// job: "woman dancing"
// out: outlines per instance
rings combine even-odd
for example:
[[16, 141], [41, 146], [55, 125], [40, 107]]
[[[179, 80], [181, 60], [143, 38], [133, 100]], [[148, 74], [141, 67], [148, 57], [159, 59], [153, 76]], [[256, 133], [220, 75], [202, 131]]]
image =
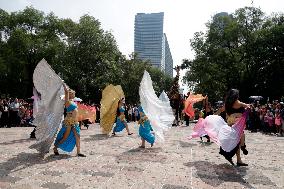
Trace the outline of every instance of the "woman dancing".
[[[246, 108], [250, 108], [250, 106], [249, 105], [239, 101], [239, 91], [236, 89], [231, 89], [227, 94], [225, 101], [225, 110], [227, 115], [226, 117], [228, 125], [231, 126], [235, 124], [242, 116], [245, 111]], [[248, 164], [242, 162], [240, 154], [240, 150], [242, 150], [244, 155], [248, 154], [245, 143], [245, 135], [246, 134], [242, 133], [239, 144], [230, 152], [225, 152], [220, 146], [220, 154], [224, 156], [231, 164], [234, 164], [232, 160], [232, 158], [236, 153], [237, 159], [237, 166], [248, 166]]]
[[142, 142], [140, 148], [145, 148], [145, 141], [146, 141], [151, 144], [151, 148], [152, 147], [155, 141], [155, 135], [153, 134], [153, 130], [149, 120], [147, 116], [146, 116], [142, 107], [140, 105], [138, 109], [140, 114], [140, 119], [138, 123], [140, 124], [139, 130], [139, 134], [141, 138]]
[[118, 101], [117, 116], [116, 121], [116, 125], [113, 129], [113, 133], [111, 134], [116, 135], [116, 132], [120, 132], [125, 128], [126, 128], [128, 135], [132, 135], [134, 133], [130, 133], [128, 125], [125, 118], [125, 113], [124, 115], [125, 110], [123, 106], [123, 100], [125, 99], [122, 99]]
[[65, 98], [66, 116], [64, 119], [62, 127], [58, 134], [54, 144], [54, 153], [55, 155], [59, 155], [58, 151], [58, 147], [64, 151], [69, 152], [71, 153], [74, 148], [76, 144], [77, 152], [77, 156], [80, 157], [86, 157], [84, 154], [80, 153], [80, 129], [78, 119], [78, 113], [77, 106], [74, 102], [73, 100], [75, 97], [75, 91], [72, 91], [74, 90], [68, 88], [65, 83], [63, 83], [65, 94]]
[[[226, 160], [227, 160], [233, 165], [232, 157], [237, 153], [237, 166], [247, 166], [248, 164], [243, 163], [241, 159], [240, 152], [240, 148], [246, 156], [248, 153], [244, 142], [245, 140], [244, 131], [248, 114], [248, 110], [245, 110], [245, 108], [249, 108], [249, 105], [239, 101], [239, 90], [233, 89], [228, 92], [225, 102], [226, 118], [225, 120], [220, 116], [216, 115], [209, 115], [204, 119], [200, 118], [194, 127], [191, 136], [188, 138], [190, 139], [202, 136], [207, 134], [213, 142], [220, 146], [220, 154], [224, 156]], [[227, 124], [225, 121], [227, 119]]]

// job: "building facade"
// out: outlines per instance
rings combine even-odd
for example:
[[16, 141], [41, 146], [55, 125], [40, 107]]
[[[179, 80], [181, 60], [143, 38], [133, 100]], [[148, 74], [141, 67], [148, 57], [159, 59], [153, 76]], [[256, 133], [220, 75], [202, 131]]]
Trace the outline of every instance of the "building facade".
[[165, 69], [165, 73], [172, 77], [173, 77], [173, 61], [169, 45], [167, 39], [165, 32], [164, 34], [163, 42], [164, 44], [162, 58], [162, 62], [164, 62]]
[[165, 70], [170, 70], [168, 63], [169, 62], [168, 58], [170, 57], [171, 61], [172, 62], [172, 59], [170, 51], [168, 42], [166, 36], [163, 31], [163, 27], [164, 13], [160, 12], [161, 13], [152, 13], [148, 14], [144, 13], [140, 13], [136, 14], [135, 18], [134, 41], [134, 52], [138, 54], [138, 57], [144, 60], [149, 60], [152, 65], [160, 69], [164, 72], [169, 73]]

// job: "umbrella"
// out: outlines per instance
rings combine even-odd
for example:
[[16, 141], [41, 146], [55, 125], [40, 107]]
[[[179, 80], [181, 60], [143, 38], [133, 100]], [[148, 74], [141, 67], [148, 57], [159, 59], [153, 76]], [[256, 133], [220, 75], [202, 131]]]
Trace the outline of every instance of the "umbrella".
[[252, 100], [262, 100], [264, 98], [261, 96], [250, 96], [249, 99]]
[[116, 116], [116, 114], [118, 106], [118, 101], [124, 97], [124, 93], [120, 85], [115, 86], [111, 84], [110, 84], [103, 90], [102, 95], [101, 103], [100, 120], [100, 125], [102, 129], [103, 133], [107, 134], [111, 132], [113, 124], [114, 124]]
[[79, 102], [84, 101], [80, 98], [76, 97], [72, 100], [75, 102]]

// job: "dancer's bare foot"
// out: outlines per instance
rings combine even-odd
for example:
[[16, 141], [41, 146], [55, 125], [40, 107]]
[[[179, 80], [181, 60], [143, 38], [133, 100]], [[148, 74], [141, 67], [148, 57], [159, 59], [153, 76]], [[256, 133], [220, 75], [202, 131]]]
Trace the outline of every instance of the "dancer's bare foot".
[[145, 146], [139, 146], [139, 148], [145, 148]]

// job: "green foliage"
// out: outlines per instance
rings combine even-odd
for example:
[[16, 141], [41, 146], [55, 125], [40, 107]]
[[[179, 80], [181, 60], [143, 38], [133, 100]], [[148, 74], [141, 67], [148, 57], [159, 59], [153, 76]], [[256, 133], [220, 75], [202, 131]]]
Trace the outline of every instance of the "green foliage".
[[46, 15], [42, 12], [37, 10], [32, 7], [27, 7], [23, 11], [8, 13], [0, 8], [0, 33], [1, 37], [0, 44], [0, 95], [6, 94], [11, 96], [24, 98], [32, 96], [32, 89], [33, 85], [32, 78], [34, 68], [41, 59], [44, 57], [53, 68], [65, 81], [72, 88], [78, 93], [76, 95], [82, 98], [86, 101], [90, 100], [99, 103], [102, 89], [109, 84], [121, 85], [126, 95], [127, 102], [136, 103], [139, 101], [139, 86], [145, 69], [149, 71], [153, 80], [155, 90], [158, 93], [169, 88], [172, 80], [159, 70], [150, 67], [148, 63], [138, 59], [135, 54], [131, 55], [129, 59], [125, 58], [119, 50], [114, 37], [111, 33], [102, 29], [99, 21], [93, 17], [88, 15], [83, 15], [77, 24], [70, 19], [60, 19], [52, 13]]
[[270, 17], [266, 17], [260, 9], [252, 7], [247, 7], [236, 10], [234, 14], [228, 15], [219, 15], [214, 17], [207, 25], [207, 33], [197, 32], [191, 41], [191, 45], [196, 55], [194, 60], [184, 60], [182, 68], [190, 68], [184, 77], [184, 81], [188, 82], [190, 86], [195, 86], [195, 92], [200, 93], [207, 94], [212, 101], [221, 100], [226, 91], [231, 88], [239, 88], [241, 96], [245, 101], [251, 95], [260, 95], [279, 99], [284, 91], [284, 77], [279, 76], [284, 73], [284, 45], [283, 41], [284, 25], [284, 17], [280, 14]]

